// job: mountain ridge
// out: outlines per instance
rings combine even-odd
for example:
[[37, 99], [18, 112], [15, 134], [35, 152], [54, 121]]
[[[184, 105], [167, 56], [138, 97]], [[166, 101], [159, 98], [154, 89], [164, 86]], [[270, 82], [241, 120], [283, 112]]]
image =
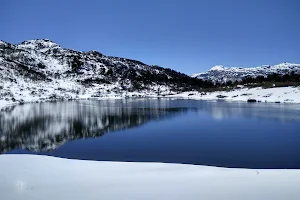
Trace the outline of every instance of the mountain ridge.
[[265, 77], [270, 74], [275, 73], [282, 75], [290, 73], [295, 70], [295, 73], [300, 73], [300, 64], [284, 62], [276, 65], [261, 65], [263, 66], [245, 68], [239, 67], [225, 67], [221, 65], [217, 65], [213, 67], [209, 70], [205, 72], [197, 73], [190, 76], [196, 78], [197, 78], [214, 82], [219, 82], [223, 83], [229, 81], [240, 81], [248, 76], [255, 78], [255, 77], [259, 76], [263, 76]]

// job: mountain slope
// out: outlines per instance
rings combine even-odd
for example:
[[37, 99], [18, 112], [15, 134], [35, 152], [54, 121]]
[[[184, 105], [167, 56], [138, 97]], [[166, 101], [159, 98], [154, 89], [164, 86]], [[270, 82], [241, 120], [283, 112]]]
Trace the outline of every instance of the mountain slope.
[[212, 68], [206, 72], [195, 74], [192, 75], [192, 77], [215, 82], [219, 82], [223, 83], [230, 80], [234, 81], [238, 80], [239, 81], [248, 76], [253, 77], [262, 76], [266, 77], [268, 75], [273, 73], [284, 74], [288, 74], [292, 72], [293, 71], [297, 73], [300, 73], [300, 64], [286, 63], [281, 63], [281, 64], [270, 66], [271, 65], [266, 65], [253, 68], [249, 68], [231, 67], [227, 68], [220, 65], [216, 66]]
[[170, 69], [166, 69], [158, 66], [150, 66], [139, 61], [123, 58], [107, 56], [95, 51], [82, 52], [63, 48], [57, 44], [47, 39], [41, 39], [37, 40], [29, 40], [17, 45], [10, 44], [0, 40], [0, 101], [17, 101], [21, 102], [26, 101], [61, 98], [65, 99], [87, 97], [108, 97], [140, 95], [154, 95], [176, 91], [189, 90], [205, 86], [206, 83], [201, 80], [193, 78]]

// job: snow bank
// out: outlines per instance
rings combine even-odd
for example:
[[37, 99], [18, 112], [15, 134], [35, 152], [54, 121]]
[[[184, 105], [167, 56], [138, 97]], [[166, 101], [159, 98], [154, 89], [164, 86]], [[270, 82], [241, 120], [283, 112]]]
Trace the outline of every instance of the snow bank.
[[10, 102], [4, 100], [0, 100], [0, 109], [9, 105], [10, 105]]
[[244, 88], [231, 91], [220, 91], [208, 93], [188, 92], [181, 93], [179, 94], [166, 96], [166, 97], [185, 98], [199, 100], [214, 100], [219, 99], [237, 101], [247, 101], [250, 99], [263, 102], [267, 102], [288, 103], [300, 103], [300, 87], [280, 87], [264, 89], [260, 87], [254, 88]]
[[196, 199], [228, 199], [232, 200], [239, 199], [280, 200], [285, 199], [292, 200], [296, 200], [300, 199], [300, 170], [264, 170], [242, 169], [232, 169], [212, 167], [177, 164], [149, 163], [100, 162], [94, 161], [85, 161], [64, 159], [44, 156], [30, 155], [0, 155], [0, 189], [1, 199], [6, 200], [52, 200], [67, 199], [78, 200], [87, 199], [91, 200], [108, 199], [112, 200], [117, 199], [154, 199], [159, 200], [174, 199], [187, 199], [191, 200]]

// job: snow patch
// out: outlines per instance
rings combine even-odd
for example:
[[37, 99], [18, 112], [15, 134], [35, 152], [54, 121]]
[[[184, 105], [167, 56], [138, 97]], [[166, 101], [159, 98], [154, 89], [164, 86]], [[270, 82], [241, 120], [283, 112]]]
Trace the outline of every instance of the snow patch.
[[208, 71], [221, 71], [225, 70], [225, 67], [221, 65], [217, 65], [213, 67]]

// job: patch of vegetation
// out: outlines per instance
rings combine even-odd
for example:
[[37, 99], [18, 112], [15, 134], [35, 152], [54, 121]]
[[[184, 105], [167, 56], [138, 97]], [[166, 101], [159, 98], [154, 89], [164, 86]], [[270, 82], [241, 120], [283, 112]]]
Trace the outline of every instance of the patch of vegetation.
[[33, 69], [23, 64], [19, 63], [18, 62], [18, 67], [17, 69], [19, 73], [25, 77], [32, 79], [30, 80], [39, 81], [49, 81], [51, 80], [47, 78], [46, 75], [40, 72], [36, 71]]
[[248, 87], [261, 87], [265, 88], [280, 87], [295, 86], [299, 86], [300, 84], [300, 74], [296, 74], [293, 70], [291, 73], [282, 75], [276, 73], [270, 74], [269, 75], [265, 77], [263, 76], [259, 76], [255, 78], [250, 77], [246, 77], [241, 81], [238, 83], [241, 84], [245, 85]]
[[83, 64], [83, 62], [81, 61], [79, 56], [74, 56], [72, 59], [71, 63], [70, 63], [72, 71], [72, 72], [76, 73], [80, 73], [80, 68]]
[[250, 93], [243, 93], [245, 94], [241, 94], [241, 96], [249, 96], [253, 94]]
[[87, 84], [91, 84], [93, 83], [100, 84], [107, 83], [105, 84], [110, 84], [112, 83], [104, 79], [98, 78], [88, 78], [83, 80], [82, 79], [81, 83], [86, 85]]

